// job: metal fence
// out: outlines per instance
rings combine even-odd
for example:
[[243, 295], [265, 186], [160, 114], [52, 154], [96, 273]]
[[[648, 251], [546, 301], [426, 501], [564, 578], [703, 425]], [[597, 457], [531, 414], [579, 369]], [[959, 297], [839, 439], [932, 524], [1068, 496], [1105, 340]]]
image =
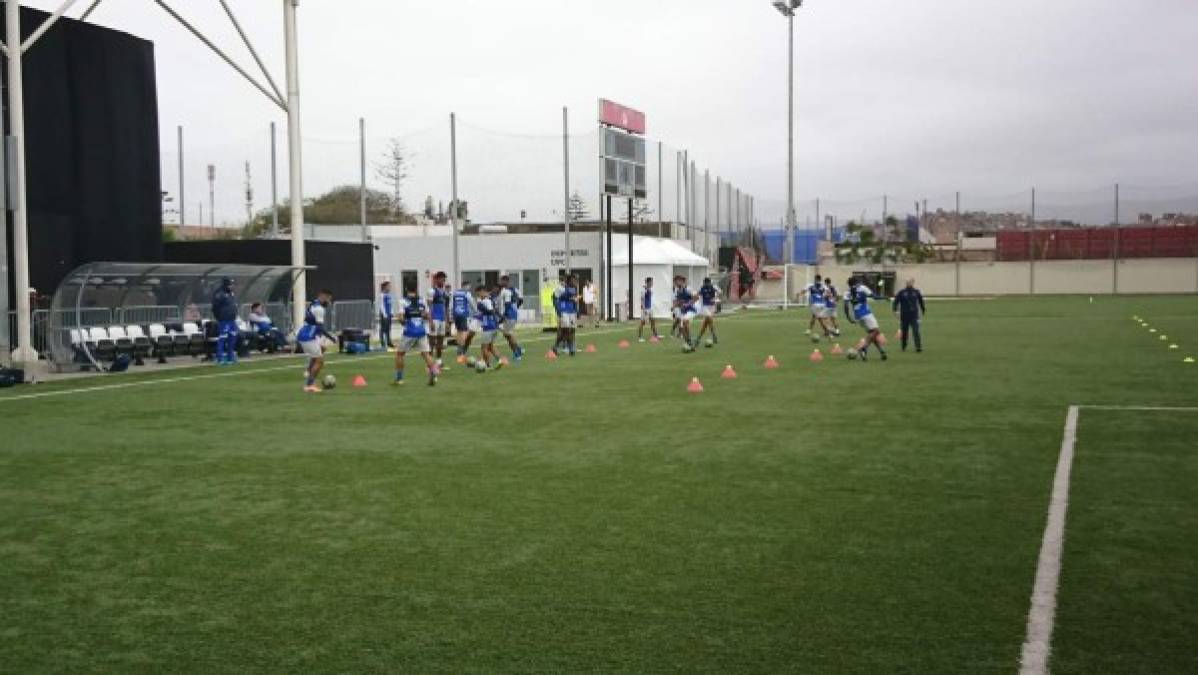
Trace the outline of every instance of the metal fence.
[[373, 300], [351, 300], [333, 302], [327, 322], [329, 331], [337, 331], [349, 328], [357, 328], [367, 330], [373, 330], [376, 318]]

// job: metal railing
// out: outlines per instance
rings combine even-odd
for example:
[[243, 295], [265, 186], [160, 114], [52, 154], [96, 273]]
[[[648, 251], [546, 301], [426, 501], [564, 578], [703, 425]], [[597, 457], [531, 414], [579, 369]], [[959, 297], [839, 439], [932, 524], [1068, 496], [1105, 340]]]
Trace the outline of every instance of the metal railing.
[[347, 328], [356, 328], [373, 331], [377, 320], [373, 300], [350, 300], [333, 302], [331, 309], [330, 316], [327, 323], [330, 331], [338, 331]]

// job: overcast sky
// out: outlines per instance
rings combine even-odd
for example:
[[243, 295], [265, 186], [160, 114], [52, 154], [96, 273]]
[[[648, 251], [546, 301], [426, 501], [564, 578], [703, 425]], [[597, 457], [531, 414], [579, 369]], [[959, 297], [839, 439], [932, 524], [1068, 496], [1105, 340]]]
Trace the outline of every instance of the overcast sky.
[[[687, 149], [697, 163], [758, 197], [758, 217], [780, 218], [785, 195], [786, 25], [767, 0], [303, 0], [298, 10], [306, 196], [357, 179], [357, 117], [367, 118], [371, 160], [378, 158], [384, 137], [401, 136], [414, 158], [407, 202], [420, 203], [426, 193], [448, 198], [448, 112], [455, 111], [467, 128], [459, 139], [463, 194], [477, 220], [504, 218], [526, 202], [538, 217], [561, 202], [560, 145], [561, 106], [570, 107], [577, 155], [593, 154], [596, 97], [606, 97], [646, 111], [651, 139], [667, 143], [666, 215], [673, 213], [673, 149]], [[796, 193], [801, 200], [857, 200], [889, 194], [901, 205], [925, 197], [942, 206], [957, 189], [979, 204], [983, 194], [1017, 205], [1028, 188], [1085, 193], [1057, 198], [1104, 201], [1110, 185], [1198, 187], [1198, 0], [809, 0], [796, 19]], [[189, 221], [207, 195], [204, 165], [218, 165], [217, 222], [244, 219], [244, 161], [251, 161], [257, 207], [269, 203], [268, 123], [277, 120], [283, 147], [285, 116], [149, 0], [104, 0], [91, 19], [156, 43], [164, 190], [176, 187], [175, 126], [185, 126]], [[278, 0], [230, 0], [234, 9], [283, 87], [282, 3]], [[170, 0], [248, 68], [253, 64], [215, 0]], [[573, 184], [595, 180], [594, 163], [586, 163]], [[27, 0], [27, 5], [53, 10], [60, 0]], [[286, 193], [285, 157], [280, 157], [280, 191]]]

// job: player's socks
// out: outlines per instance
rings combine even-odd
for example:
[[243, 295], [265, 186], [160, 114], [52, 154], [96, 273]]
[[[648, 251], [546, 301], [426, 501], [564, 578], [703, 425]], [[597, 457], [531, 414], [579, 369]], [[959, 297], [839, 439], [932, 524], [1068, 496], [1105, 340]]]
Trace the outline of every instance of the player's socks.
[[404, 374], [403, 369], [396, 369], [395, 382], [401, 382], [404, 378]]

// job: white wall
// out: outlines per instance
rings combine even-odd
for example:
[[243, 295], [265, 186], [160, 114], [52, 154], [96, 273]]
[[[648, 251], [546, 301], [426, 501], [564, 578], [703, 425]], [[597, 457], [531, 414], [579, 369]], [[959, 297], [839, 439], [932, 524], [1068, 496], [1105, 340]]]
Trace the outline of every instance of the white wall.
[[1171, 258], [1167, 259], [1125, 259], [1115, 263], [1109, 260], [1041, 261], [1032, 265], [1027, 262], [979, 262], [915, 264], [881, 268], [867, 265], [851, 266], [826, 265], [822, 266], [792, 266], [790, 275], [792, 296], [800, 291], [805, 274], [830, 276], [839, 287], [855, 271], [887, 270], [896, 272], [900, 288], [906, 279], [914, 278], [918, 287], [928, 296], [979, 295], [1026, 295], [1033, 292], [1037, 294], [1109, 294], [1117, 288], [1119, 294], [1157, 294], [1198, 293], [1198, 258]]

